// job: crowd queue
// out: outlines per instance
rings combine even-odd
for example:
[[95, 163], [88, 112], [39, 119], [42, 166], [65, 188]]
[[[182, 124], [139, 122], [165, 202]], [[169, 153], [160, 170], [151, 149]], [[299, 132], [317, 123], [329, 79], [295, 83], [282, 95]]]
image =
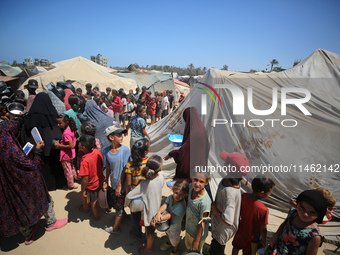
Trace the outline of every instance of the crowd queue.
[[[169, 250], [170, 254], [179, 254], [181, 239], [180, 235], [183, 225], [185, 230], [184, 240], [187, 251], [209, 254], [225, 254], [225, 244], [232, 239], [232, 254], [238, 254], [241, 249], [244, 254], [254, 254], [262, 247], [266, 254], [316, 254], [321, 243], [321, 234], [317, 224], [326, 223], [331, 217], [336, 201], [333, 193], [324, 188], [303, 191], [292, 203], [293, 208], [267, 244], [267, 228], [269, 211], [262, 201], [270, 196], [275, 186], [274, 181], [262, 174], [251, 180], [252, 193], [241, 193], [240, 184], [248, 173], [240, 170], [249, 165], [248, 159], [242, 153], [230, 153], [223, 151], [220, 155], [226, 166], [234, 166], [237, 171], [229, 174], [220, 181], [215, 198], [211, 196], [209, 185], [210, 175], [204, 172], [194, 172], [194, 167], [207, 165], [210, 148], [207, 132], [195, 107], [184, 109], [183, 118], [186, 123], [181, 147], [177, 150], [172, 150], [163, 158], [157, 155], [149, 155], [150, 137], [146, 130], [148, 117], [151, 125], [168, 115], [173, 110], [175, 101], [171, 91], [155, 92], [154, 97], [143, 87], [127, 93], [122, 89], [118, 91], [110, 88], [103, 92], [90, 84], [86, 84], [86, 91], [71, 86], [60, 88], [56, 87], [36, 94], [38, 83], [34, 80], [30, 80], [24, 91], [16, 91], [14, 101], [25, 105], [27, 114], [9, 118], [6, 106], [8, 102], [6, 84], [0, 83], [1, 101], [0, 107], [1, 121], [0, 156], [0, 235], [6, 237], [22, 232], [27, 246], [33, 242], [38, 228], [37, 223], [43, 215], [46, 219], [46, 230], [50, 231], [67, 225], [68, 219], [56, 219], [53, 208], [53, 201], [49, 191], [61, 188], [70, 190], [77, 189], [81, 190], [82, 204], [78, 206], [78, 210], [92, 213], [90, 217], [94, 220], [100, 220], [98, 196], [103, 192], [107, 193], [108, 210], [114, 208], [116, 216], [111, 225], [106, 226], [104, 230], [112, 234], [120, 232], [123, 218], [126, 214], [124, 208], [129, 207], [132, 226], [131, 235], [146, 244], [139, 249], [140, 254], [153, 253], [156, 226], [165, 221], [170, 220], [169, 227], [166, 231], [168, 240], [156, 249]], [[173, 158], [177, 165], [171, 195], [161, 204], [164, 179], [162, 173], [163, 160]], [[42, 139], [36, 144], [31, 132], [32, 128], [37, 128]], [[34, 148], [27, 156], [22, 148], [28, 142], [35, 144]], [[212, 235], [212, 241], [208, 249], [203, 249], [209, 230]], [[122, 144], [124, 137], [131, 131], [130, 148]], [[145, 235], [141, 230], [145, 227]], [[182, 94], [180, 100], [185, 99]]]

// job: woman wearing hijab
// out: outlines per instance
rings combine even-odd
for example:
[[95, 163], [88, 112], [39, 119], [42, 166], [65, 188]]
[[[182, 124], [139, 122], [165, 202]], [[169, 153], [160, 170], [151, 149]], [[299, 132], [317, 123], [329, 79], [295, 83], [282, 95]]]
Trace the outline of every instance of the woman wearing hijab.
[[63, 98], [66, 110], [67, 111], [71, 109], [72, 107], [69, 103], [69, 98], [71, 95], [75, 95], [74, 94], [71, 89], [66, 89], [68, 88], [64, 89], [65, 95], [64, 100]]
[[42, 140], [37, 144], [35, 156], [31, 159], [26, 156], [17, 138], [19, 134], [20, 126], [19, 122], [15, 121], [5, 121], [0, 124], [2, 134], [0, 138], [0, 202], [1, 206], [0, 215], [0, 236], [12, 236], [20, 231], [25, 236], [25, 244], [31, 244], [34, 240], [35, 234], [37, 230], [37, 223], [44, 214], [47, 222], [46, 230], [48, 231], [59, 228], [67, 224], [67, 219], [59, 220], [55, 218], [53, 207], [53, 201], [48, 192], [42, 173], [42, 161], [41, 156], [42, 152], [41, 148], [45, 145]]
[[29, 111], [26, 119], [24, 124], [24, 128], [22, 134], [22, 141], [26, 142], [30, 142], [33, 144], [35, 144], [34, 140], [31, 134], [31, 130], [36, 126], [45, 143], [45, 147], [43, 149], [43, 159], [44, 163], [43, 170], [43, 174], [49, 191], [50, 190], [54, 190], [57, 188], [61, 188], [66, 185], [66, 180], [64, 176], [60, 161], [59, 160], [59, 150], [52, 149], [52, 140], [61, 140], [62, 133], [60, 129], [57, 124], [57, 118], [58, 114], [55, 107], [53, 106], [50, 98], [48, 94], [44, 93], [39, 93], [36, 97]]
[[179, 179], [185, 179], [191, 184], [190, 174], [195, 168], [195, 166], [206, 166], [207, 164], [210, 146], [206, 129], [202, 121], [196, 108], [194, 107], [189, 107], [184, 110], [183, 114], [183, 118], [186, 123], [184, 133], [182, 145], [180, 149], [171, 151], [170, 153], [163, 158], [166, 160], [173, 157], [177, 165], [174, 180]]
[[41, 92], [44, 93], [46, 93], [50, 98], [52, 102], [52, 104], [55, 108], [57, 111], [58, 115], [65, 113], [66, 110], [64, 102], [59, 99], [52, 91], [48, 90], [45, 90]]
[[93, 123], [96, 127], [97, 129], [96, 134], [96, 138], [98, 138], [101, 144], [101, 148], [104, 149], [109, 146], [112, 145], [104, 134], [105, 129], [110, 126], [115, 125], [119, 125], [119, 124], [115, 122], [113, 117], [108, 116], [108, 115], [98, 108], [97, 104], [92, 100], [86, 102], [84, 114], [78, 113], [78, 117], [81, 122], [89, 122]]

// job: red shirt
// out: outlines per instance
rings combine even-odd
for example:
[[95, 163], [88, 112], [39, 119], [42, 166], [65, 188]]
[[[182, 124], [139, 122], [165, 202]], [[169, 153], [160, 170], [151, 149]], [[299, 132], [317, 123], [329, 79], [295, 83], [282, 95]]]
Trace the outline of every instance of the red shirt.
[[123, 105], [122, 106], [121, 98], [117, 96], [114, 98], [113, 105], [113, 112], [116, 113], [120, 113], [120, 109], [121, 109]]
[[98, 189], [102, 185], [104, 181], [103, 168], [103, 158], [99, 150], [97, 149], [93, 149], [93, 151], [83, 156], [81, 161], [80, 164], [79, 176], [88, 176], [89, 178], [88, 183], [86, 188], [89, 190], [94, 190]]
[[257, 237], [260, 233], [260, 225], [268, 225], [268, 219], [269, 211], [267, 207], [261, 201], [250, 196], [252, 194], [244, 193], [243, 192], [241, 202], [241, 210], [239, 227], [237, 232], [235, 236], [242, 236], [243, 240], [250, 243], [256, 240]]
[[[150, 104], [151, 107], [149, 108], [149, 114], [151, 115], [155, 114], [156, 110], [155, 111], [156, 105], [156, 103], [151, 104], [153, 103]], [[152, 107], [154, 107], [154, 109], [151, 108]]]

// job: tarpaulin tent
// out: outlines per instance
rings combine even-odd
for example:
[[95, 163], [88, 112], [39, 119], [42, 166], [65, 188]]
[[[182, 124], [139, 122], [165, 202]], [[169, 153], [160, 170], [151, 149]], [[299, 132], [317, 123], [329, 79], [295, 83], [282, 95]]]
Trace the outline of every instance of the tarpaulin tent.
[[[74, 58], [55, 63], [53, 65], [55, 68], [45, 73], [36, 75], [29, 79], [36, 79], [39, 84], [38, 92], [46, 89], [46, 85], [52, 82], [55, 84], [60, 81], [67, 82], [65, 81], [72, 82], [75, 88], [81, 87], [84, 92], [86, 83], [91, 83], [93, 87], [98, 86], [100, 90], [104, 92], [108, 86], [112, 89], [117, 89], [123, 88], [124, 90], [135, 89], [136, 85], [135, 81], [130, 79], [124, 78], [119, 77], [111, 73], [113, 69], [108, 68], [102, 66], [82, 57], [76, 57]], [[28, 79], [24, 84], [25, 86], [28, 82]]]
[[[209, 166], [216, 168], [224, 164], [219, 156], [222, 151], [239, 152], [247, 156], [253, 169], [248, 175], [250, 180], [262, 171], [277, 184], [269, 200], [273, 207], [283, 210], [288, 210], [288, 203], [291, 198], [297, 196], [301, 191], [322, 186], [332, 191], [338, 200], [337, 204], [339, 209], [340, 191], [340, 159], [340, 55], [319, 49], [314, 53], [294, 67], [283, 72], [273, 73], [249, 74], [210, 69], [198, 84], [197, 82], [183, 102], [175, 111], [146, 130], [151, 136], [150, 154], [158, 154], [163, 157], [174, 148], [168, 140], [167, 134], [183, 133], [185, 124], [181, 116], [186, 107], [196, 107], [208, 132], [210, 145]], [[176, 166], [173, 160], [164, 161], [163, 169], [165, 176], [172, 177]], [[212, 173], [211, 188], [214, 195], [221, 176], [225, 176], [225, 172]], [[301, 105], [293, 104], [288, 100], [300, 100]], [[243, 184], [243, 189], [249, 190], [250, 185]], [[261, 110], [263, 115], [255, 114], [257, 110]], [[223, 84], [231, 85], [228, 90]], [[306, 115], [305, 109], [312, 115]], [[206, 100], [206, 107], [201, 106]], [[339, 217], [339, 210], [334, 214]], [[311, 94], [310, 100], [307, 91]], [[212, 99], [206, 91], [210, 92]], [[234, 89], [232, 93], [230, 87]]]

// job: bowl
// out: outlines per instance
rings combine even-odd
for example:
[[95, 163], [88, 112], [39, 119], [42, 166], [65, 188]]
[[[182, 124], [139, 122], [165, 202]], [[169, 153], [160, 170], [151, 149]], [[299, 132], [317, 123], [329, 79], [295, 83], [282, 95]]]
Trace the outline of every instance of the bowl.
[[14, 115], [19, 115], [24, 113], [25, 109], [24, 105], [21, 104], [17, 102], [13, 102], [15, 103], [11, 103], [7, 105], [7, 108], [8, 112]]
[[[163, 232], [167, 231], [170, 227], [170, 220], [172, 219], [167, 219], [169, 220], [165, 220], [158, 222], [160, 223], [155, 224], [156, 229], [159, 231]], [[161, 214], [164, 215], [168, 213], [169, 212], [165, 211]]]
[[168, 138], [172, 144], [173, 146], [178, 147], [182, 146], [183, 136], [184, 135], [176, 134], [172, 135], [168, 134]]

